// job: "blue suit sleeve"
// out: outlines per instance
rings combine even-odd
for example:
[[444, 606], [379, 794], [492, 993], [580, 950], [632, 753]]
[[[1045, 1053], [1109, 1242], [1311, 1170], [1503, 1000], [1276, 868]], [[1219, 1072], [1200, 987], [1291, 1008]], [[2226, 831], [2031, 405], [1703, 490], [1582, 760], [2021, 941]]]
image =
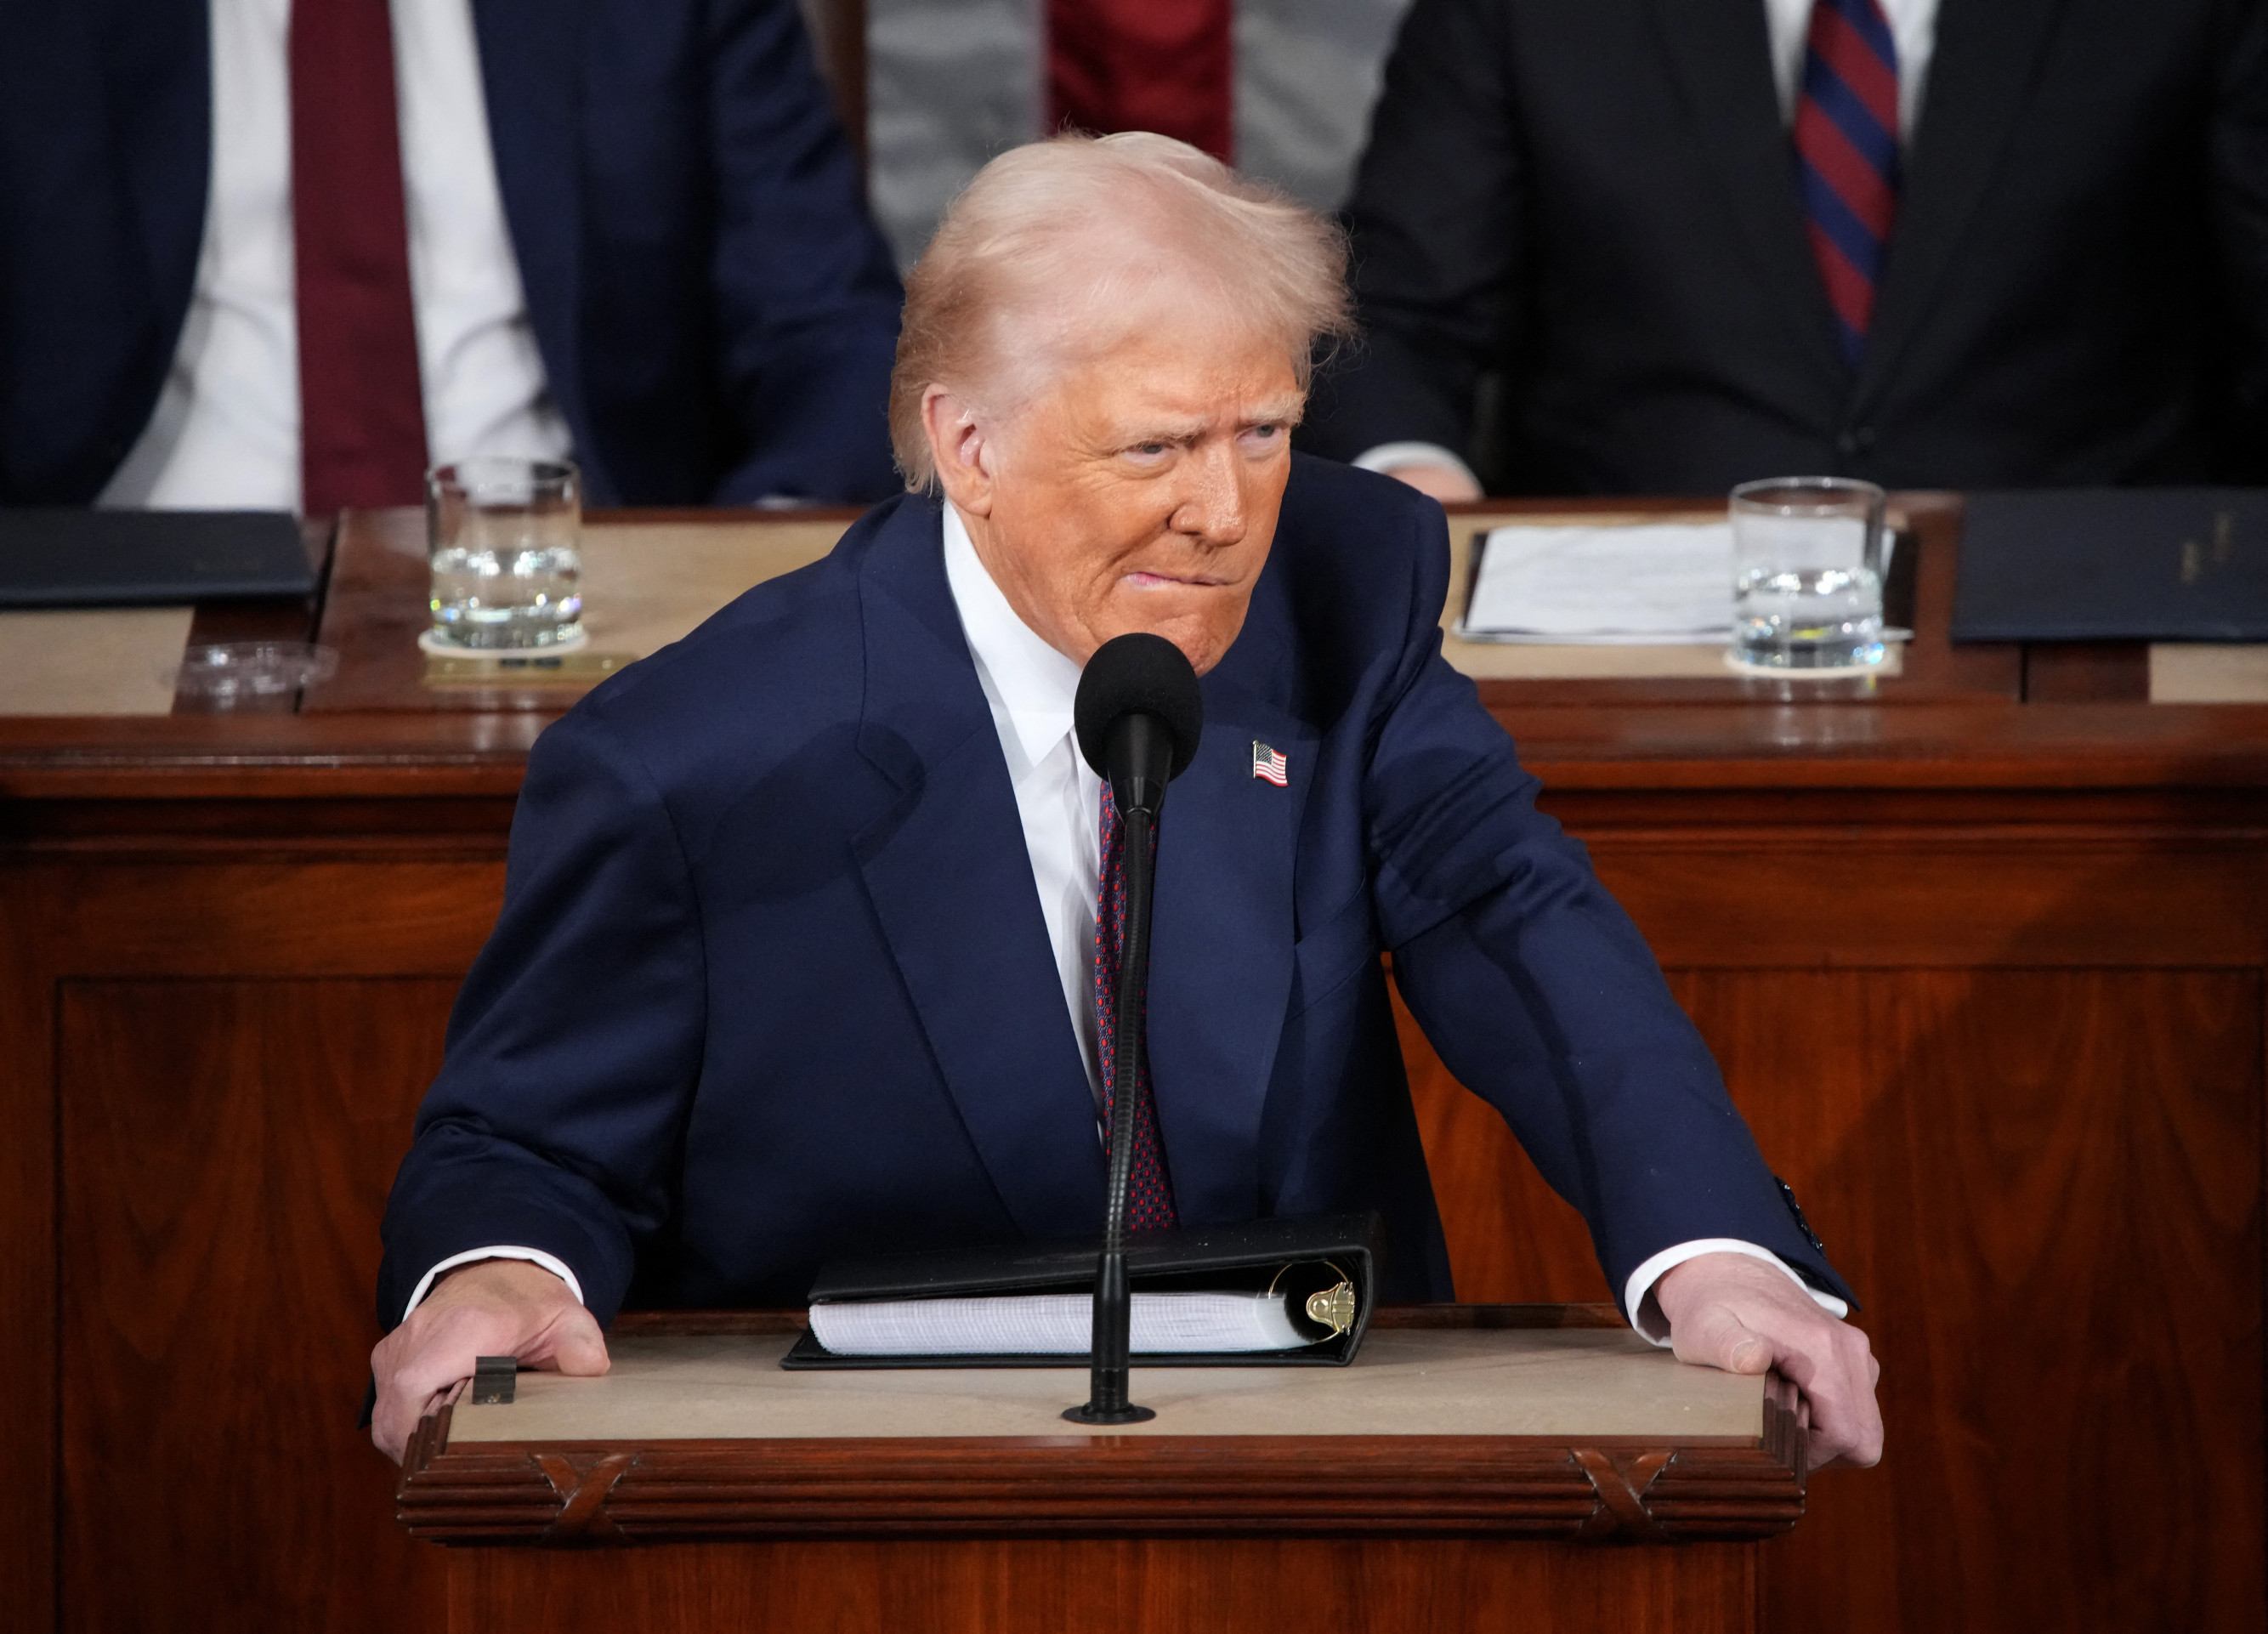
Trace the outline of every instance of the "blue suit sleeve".
[[718, 312], [720, 386], [742, 436], [714, 499], [733, 504], [776, 496], [840, 502], [877, 500], [898, 489], [887, 441], [887, 401], [902, 293], [887, 249], [865, 206], [858, 170], [811, 58], [795, 0], [712, 0], [708, 10], [708, 95], [717, 226], [711, 273]]
[[1418, 563], [1405, 650], [1373, 732], [1365, 805], [1377, 909], [1398, 986], [1420, 1025], [1455, 1077], [1500, 1110], [1549, 1183], [1583, 1215], [1616, 1299], [1638, 1265], [1664, 1248], [1702, 1238], [1742, 1239], [1773, 1251], [1818, 1287], [1850, 1298], [1797, 1218], [1727, 1093], [1707, 1048], [1672, 997], [1639, 932], [1594, 875], [1584, 849], [1536, 807], [1537, 785], [1468, 680], [1441, 657], [1438, 621], [1447, 585], [1447, 543], [1439, 507], [1418, 504]]
[[628, 1289], [637, 1247], [666, 1224], [683, 1124], [697, 1078], [705, 1028], [704, 961], [693, 885], [666, 806], [636, 757], [587, 703], [544, 732], [533, 753], [511, 836], [504, 902], [495, 930], [468, 978], [451, 1020], [445, 1063], [418, 1115], [414, 1143], [398, 1174], [385, 1217], [379, 1319], [392, 1328], [417, 1281], [434, 1265], [457, 1253], [503, 1242], [545, 1250], [569, 1264], [600, 1321], [610, 1321]]

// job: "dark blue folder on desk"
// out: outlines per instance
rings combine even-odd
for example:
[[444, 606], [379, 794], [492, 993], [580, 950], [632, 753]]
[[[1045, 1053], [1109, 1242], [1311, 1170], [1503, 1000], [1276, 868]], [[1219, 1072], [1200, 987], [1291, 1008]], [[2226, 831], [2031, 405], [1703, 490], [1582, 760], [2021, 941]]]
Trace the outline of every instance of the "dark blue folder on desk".
[[1967, 499], [1951, 637], [1957, 641], [2268, 641], [2268, 490], [2232, 489], [2124, 489], [1981, 492]]
[[261, 597], [303, 598], [313, 594], [315, 578], [297, 521], [290, 513], [255, 512], [178, 512], [34, 508], [0, 510], [0, 607], [51, 607], [198, 602]]

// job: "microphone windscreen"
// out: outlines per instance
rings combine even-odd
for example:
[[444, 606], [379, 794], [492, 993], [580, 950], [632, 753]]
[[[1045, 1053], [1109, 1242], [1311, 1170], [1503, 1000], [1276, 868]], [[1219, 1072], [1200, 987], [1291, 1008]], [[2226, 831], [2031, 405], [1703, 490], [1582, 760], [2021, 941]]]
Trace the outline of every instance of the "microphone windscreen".
[[1109, 777], [1104, 763], [1105, 746], [1110, 725], [1129, 713], [1150, 714], [1166, 727], [1174, 747], [1169, 778], [1185, 771], [1197, 752], [1203, 725], [1203, 699], [1193, 667], [1177, 646], [1160, 636], [1138, 632], [1116, 637], [1100, 646], [1082, 672], [1075, 697], [1074, 725], [1082, 755], [1100, 777]]

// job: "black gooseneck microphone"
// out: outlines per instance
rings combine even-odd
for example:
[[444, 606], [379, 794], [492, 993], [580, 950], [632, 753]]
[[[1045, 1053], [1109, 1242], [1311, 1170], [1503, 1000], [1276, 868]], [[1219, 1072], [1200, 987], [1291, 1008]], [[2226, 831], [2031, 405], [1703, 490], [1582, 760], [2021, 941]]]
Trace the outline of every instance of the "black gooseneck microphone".
[[1155, 1412], [1129, 1401], [1130, 1306], [1125, 1254], [1138, 1083], [1146, 1042], [1143, 1020], [1153, 880], [1152, 838], [1168, 782], [1188, 768], [1197, 750], [1203, 723], [1202, 699], [1194, 669], [1174, 644], [1153, 634], [1136, 633], [1115, 637], [1098, 649], [1082, 673], [1075, 700], [1074, 725], [1081, 752], [1090, 767], [1108, 782], [1124, 830], [1123, 852], [1128, 900], [1118, 982], [1113, 999], [1115, 1041], [1105, 1235], [1097, 1273], [1092, 1326], [1090, 1400], [1062, 1415], [1075, 1423], [1113, 1425], [1151, 1419]]

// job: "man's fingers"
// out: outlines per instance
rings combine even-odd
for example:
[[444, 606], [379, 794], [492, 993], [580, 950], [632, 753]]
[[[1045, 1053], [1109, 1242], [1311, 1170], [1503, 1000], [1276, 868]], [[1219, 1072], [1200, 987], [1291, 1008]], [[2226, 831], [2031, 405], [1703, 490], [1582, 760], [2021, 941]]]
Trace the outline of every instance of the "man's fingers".
[[1729, 1306], [1712, 1304], [1677, 1326], [1673, 1334], [1673, 1350], [1680, 1361], [1716, 1367], [1726, 1372], [1746, 1374], [1761, 1373], [1771, 1365], [1775, 1349], [1764, 1336], [1749, 1328]]
[[1749, 1374], [1774, 1367], [1800, 1392], [1808, 1406], [1813, 1468], [1842, 1460], [1869, 1466], [1881, 1459], [1884, 1430], [1874, 1391], [1881, 1373], [1865, 1332], [1827, 1316], [1792, 1279], [1751, 1256], [1705, 1252], [1669, 1270], [1656, 1286], [1655, 1298], [1670, 1323], [1673, 1348], [1681, 1360]]
[[532, 1365], [552, 1368], [563, 1375], [585, 1377], [602, 1375], [610, 1368], [610, 1359], [600, 1326], [586, 1309], [578, 1306], [562, 1313], [544, 1336], [534, 1345], [520, 1352], [523, 1361]]
[[570, 1296], [533, 1305], [482, 1300], [423, 1306], [376, 1348], [372, 1360], [379, 1397], [372, 1413], [372, 1439], [380, 1449], [399, 1463], [418, 1421], [451, 1387], [473, 1373], [482, 1355], [512, 1356], [570, 1373], [602, 1374], [609, 1363], [595, 1319]]
[[1862, 1331], [1837, 1324], [1826, 1329], [1824, 1338], [1807, 1332], [1800, 1343], [1788, 1345], [1777, 1362], [1781, 1373], [1802, 1391], [1811, 1408], [1811, 1467], [1816, 1470], [1843, 1461], [1865, 1468], [1881, 1461], [1884, 1432], [1874, 1387], [1880, 1370]]
[[372, 1438], [380, 1449], [399, 1463], [409, 1439], [433, 1398], [473, 1372], [478, 1355], [504, 1353], [487, 1347], [500, 1329], [509, 1340], [510, 1324], [490, 1313], [469, 1306], [443, 1312], [436, 1321], [420, 1322], [416, 1317], [383, 1341], [373, 1354], [373, 1372], [379, 1392], [372, 1416]]

